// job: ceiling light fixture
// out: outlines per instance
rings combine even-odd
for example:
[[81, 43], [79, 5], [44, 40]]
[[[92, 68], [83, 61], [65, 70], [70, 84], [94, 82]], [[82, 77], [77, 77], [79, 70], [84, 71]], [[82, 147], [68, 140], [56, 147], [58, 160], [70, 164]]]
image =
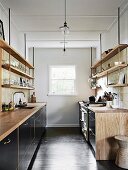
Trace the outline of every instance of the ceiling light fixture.
[[65, 31], [64, 34], [64, 46], [63, 51], [65, 52], [66, 51], [65, 40]]
[[69, 27], [67, 26], [66, 17], [66, 0], [65, 1], [65, 21], [63, 26], [59, 27], [63, 34], [68, 34], [69, 32]]

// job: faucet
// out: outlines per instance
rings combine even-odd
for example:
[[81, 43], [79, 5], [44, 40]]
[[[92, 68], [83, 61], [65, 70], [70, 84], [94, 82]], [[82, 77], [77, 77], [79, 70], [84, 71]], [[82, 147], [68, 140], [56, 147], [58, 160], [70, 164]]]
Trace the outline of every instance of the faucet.
[[14, 92], [13, 95], [13, 102], [14, 104], [14, 100], [15, 94], [22, 93], [24, 96], [25, 98], [25, 93], [21, 91], [17, 92]]

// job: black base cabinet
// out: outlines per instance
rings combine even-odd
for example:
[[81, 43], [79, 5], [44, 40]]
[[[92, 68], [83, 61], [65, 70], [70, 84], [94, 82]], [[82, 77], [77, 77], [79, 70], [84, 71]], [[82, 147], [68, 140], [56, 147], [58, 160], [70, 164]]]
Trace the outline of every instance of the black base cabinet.
[[33, 116], [31, 117], [19, 127], [19, 169], [22, 170], [22, 169], [25, 170], [28, 166], [32, 156], [34, 154], [35, 148], [32, 148], [32, 150], [29, 149], [33, 141], [35, 136], [34, 135], [34, 126], [35, 116]]
[[39, 141], [42, 135], [45, 131], [46, 123], [46, 106], [45, 106], [39, 110], [35, 115], [35, 142]]
[[46, 123], [46, 106], [42, 106], [44, 107], [42, 108], [38, 111], [26, 121], [18, 128], [9, 135], [3, 140], [0, 143], [0, 170], [27, 170], [30, 164], [32, 158], [38, 145], [39, 141], [40, 141], [42, 136], [45, 131]]
[[37, 146], [42, 136], [45, 131], [46, 123], [46, 106], [42, 106], [44, 107], [42, 108], [38, 111], [31, 117], [19, 127], [19, 170], [27, 170], [27, 168], [28, 168]]
[[17, 134], [18, 130], [17, 129], [14, 131], [3, 140], [0, 143], [0, 170], [16, 170], [18, 166], [18, 132]]

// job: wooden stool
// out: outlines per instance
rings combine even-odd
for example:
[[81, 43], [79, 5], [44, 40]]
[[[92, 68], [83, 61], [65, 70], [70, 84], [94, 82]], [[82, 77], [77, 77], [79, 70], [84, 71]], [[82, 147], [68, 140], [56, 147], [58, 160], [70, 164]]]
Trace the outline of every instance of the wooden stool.
[[117, 140], [119, 147], [119, 149], [118, 149], [116, 158], [115, 163], [116, 165], [122, 168], [128, 169], [128, 136], [120, 135], [116, 136], [115, 137], [116, 141]]

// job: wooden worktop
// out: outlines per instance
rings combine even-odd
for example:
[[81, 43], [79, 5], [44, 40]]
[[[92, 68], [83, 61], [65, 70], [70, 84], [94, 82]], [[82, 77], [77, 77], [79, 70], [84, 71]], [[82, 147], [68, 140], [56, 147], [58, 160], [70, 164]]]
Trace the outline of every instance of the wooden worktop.
[[102, 107], [90, 107], [92, 106], [89, 107], [87, 108], [95, 112], [96, 113], [123, 113], [121, 112], [125, 113], [123, 112], [128, 112], [128, 109], [116, 108], [117, 109], [113, 108], [109, 108], [104, 106]]
[[29, 118], [34, 114], [41, 108], [47, 104], [45, 103], [29, 103], [28, 106], [34, 106], [34, 108], [32, 109], [17, 109], [13, 111], [5, 112], [0, 112], [0, 141], [1, 141], [12, 132], [22, 124]]
[[[93, 110], [91, 111], [95, 112], [95, 135], [96, 149], [95, 154], [96, 160], [115, 160], [116, 155], [118, 148], [117, 142], [114, 138], [114, 136], [119, 135], [124, 135], [128, 136], [128, 109], [116, 108], [117, 109], [109, 108], [104, 106], [104, 107], [93, 106], [89, 106], [88, 109]], [[82, 102], [78, 102], [83, 106], [84, 106], [84, 103]], [[94, 119], [90, 119], [90, 121], [94, 121]]]
[[96, 153], [95, 155], [97, 160], [115, 160], [116, 155], [118, 147], [117, 143], [114, 138], [114, 136], [119, 135], [127, 135], [128, 137], [128, 109], [120, 109], [122, 108], [116, 109], [104, 107], [89, 107], [89, 109], [95, 112], [95, 120], [96, 138]]

